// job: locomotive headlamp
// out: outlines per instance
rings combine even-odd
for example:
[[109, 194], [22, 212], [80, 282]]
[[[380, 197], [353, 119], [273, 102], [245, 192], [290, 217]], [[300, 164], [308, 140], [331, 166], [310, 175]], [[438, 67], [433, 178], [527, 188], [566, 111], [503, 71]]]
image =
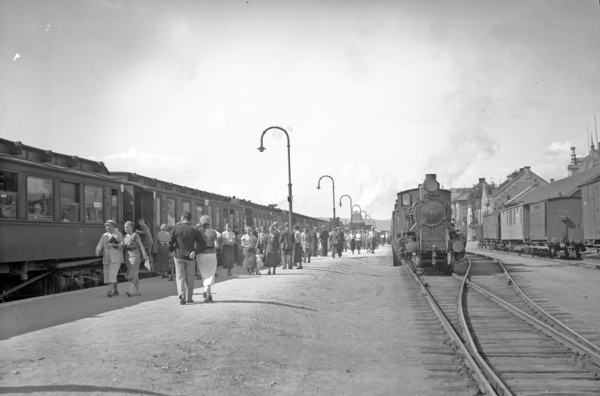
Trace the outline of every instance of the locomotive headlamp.
[[423, 187], [424, 185], [425, 190], [431, 193], [436, 192], [439, 188], [439, 184], [435, 179], [428, 179], [425, 181]]

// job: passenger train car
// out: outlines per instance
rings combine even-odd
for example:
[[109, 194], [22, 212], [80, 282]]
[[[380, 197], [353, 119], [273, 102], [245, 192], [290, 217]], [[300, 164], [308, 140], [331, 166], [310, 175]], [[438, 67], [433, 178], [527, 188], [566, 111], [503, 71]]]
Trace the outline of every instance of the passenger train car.
[[456, 262], [464, 256], [464, 243], [460, 235], [451, 223], [452, 216], [450, 202], [451, 194], [449, 190], [441, 189], [434, 174], [428, 174], [423, 184], [416, 189], [412, 189], [399, 192], [392, 218], [392, 231], [397, 238], [397, 242], [401, 247], [401, 255], [404, 260], [410, 260], [414, 268], [431, 266], [440, 268], [447, 273], [452, 273]]
[[[272, 205], [263, 205], [239, 198], [220, 195], [128, 172], [109, 172], [103, 163], [57, 153], [28, 146], [16, 142], [0, 139], [0, 299], [11, 293], [26, 295], [40, 295], [87, 283], [91, 285], [102, 283], [100, 267], [102, 259], [95, 256], [95, 250], [106, 220], [114, 219], [122, 233], [124, 221], [143, 218], [150, 226], [156, 248], [156, 236], [162, 223], [172, 227], [179, 221], [182, 211], [192, 212], [194, 225], [204, 213], [212, 218], [212, 227], [221, 232], [227, 222], [240, 231], [246, 226], [266, 227], [277, 221], [281, 226], [288, 221], [288, 213]], [[325, 220], [294, 213], [293, 222], [304, 227], [329, 226]], [[20, 291], [13, 291], [13, 287], [21, 287]]]

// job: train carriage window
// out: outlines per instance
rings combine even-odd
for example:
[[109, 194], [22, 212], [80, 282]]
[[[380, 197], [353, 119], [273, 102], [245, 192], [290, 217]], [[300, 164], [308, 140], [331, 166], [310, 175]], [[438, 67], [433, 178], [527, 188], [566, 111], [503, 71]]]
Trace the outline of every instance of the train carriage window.
[[65, 182], [61, 182], [60, 185], [61, 217], [61, 222], [79, 222], [79, 207], [80, 203], [79, 194], [79, 184], [75, 183]]
[[121, 219], [119, 219], [118, 202], [118, 190], [116, 189], [112, 189], [111, 192], [111, 218], [117, 222], [121, 221]]
[[53, 179], [48, 179], [36, 177], [28, 177], [27, 182], [28, 219], [43, 220], [54, 220], [53, 211]]
[[102, 223], [104, 221], [103, 216], [103, 187], [90, 186], [86, 185], [85, 188], [85, 218], [86, 222], [98, 223]]
[[0, 170], [0, 219], [17, 219], [18, 175], [18, 173], [3, 171]]
[[161, 224], [161, 212], [162, 214], [161, 207], [161, 199], [158, 195], [155, 202], [156, 206], [155, 212], [156, 214], [155, 218], [157, 228], [160, 228]]
[[222, 215], [222, 221], [223, 231], [225, 228], [225, 226], [228, 222], [229, 224], [229, 209], [225, 208], [223, 208]]
[[203, 212], [203, 206], [198, 204], [197, 204], [196, 208], [197, 222], [198, 224], [200, 221], [201, 216], [202, 218]]
[[182, 207], [183, 211], [186, 211], [191, 212], [191, 202], [185, 201], [182, 202]]
[[234, 210], [232, 209], [230, 209], [228, 215], [228, 221], [229, 223], [232, 227], [233, 229], [234, 221]]
[[212, 206], [208, 205], [210, 206], [207, 206], [207, 214], [211, 220], [211, 224], [213, 221], [213, 210]]
[[214, 222], [216, 231], [220, 231], [221, 229], [221, 208], [217, 207], [215, 207], [215, 211], [214, 214], [215, 214], [214, 218], [215, 222]]
[[176, 204], [176, 200], [172, 198], [168, 198], [166, 199], [167, 205], [167, 225], [170, 226], [175, 226], [176, 220], [175, 208]]

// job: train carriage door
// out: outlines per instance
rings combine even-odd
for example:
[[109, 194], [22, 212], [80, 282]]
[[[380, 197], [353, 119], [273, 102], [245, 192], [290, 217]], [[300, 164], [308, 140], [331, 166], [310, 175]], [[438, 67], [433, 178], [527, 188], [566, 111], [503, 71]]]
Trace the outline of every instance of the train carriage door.
[[134, 187], [129, 185], [123, 185], [123, 215], [122, 222], [124, 223], [129, 220], [133, 221], [134, 215], [134, 209], [135, 205], [134, 196]]
[[149, 227], [153, 238], [155, 241], [155, 230], [154, 223], [155, 225], [154, 212], [155, 207], [154, 198], [154, 192], [142, 190], [142, 189], [134, 188], [134, 214], [133, 218], [125, 219], [133, 221], [137, 229], [138, 226], [138, 219], [143, 217]]

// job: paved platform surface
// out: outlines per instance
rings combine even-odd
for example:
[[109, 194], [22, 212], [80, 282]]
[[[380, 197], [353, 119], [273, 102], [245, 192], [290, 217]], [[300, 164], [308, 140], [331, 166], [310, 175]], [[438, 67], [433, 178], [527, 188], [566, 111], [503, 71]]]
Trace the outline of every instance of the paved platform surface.
[[[0, 305], [0, 393], [19, 395], [105, 395], [109, 394], [180, 395], [409, 395], [451, 394], [435, 387], [427, 378], [431, 373], [422, 364], [421, 343], [414, 337], [419, 331], [409, 297], [415, 291], [400, 281], [401, 267], [392, 267], [391, 247], [380, 247], [375, 254], [345, 255], [341, 258], [316, 258], [302, 270], [279, 270], [276, 276], [247, 276], [242, 268], [236, 268], [232, 277], [225, 276], [222, 269], [213, 290], [215, 303], [201, 303], [201, 289], [195, 289], [196, 304], [179, 306], [174, 283], [160, 277], [141, 282], [142, 296], [127, 298], [121, 285], [119, 297], [107, 298], [105, 287]], [[468, 394], [464, 391], [453, 389], [452, 394]]]

